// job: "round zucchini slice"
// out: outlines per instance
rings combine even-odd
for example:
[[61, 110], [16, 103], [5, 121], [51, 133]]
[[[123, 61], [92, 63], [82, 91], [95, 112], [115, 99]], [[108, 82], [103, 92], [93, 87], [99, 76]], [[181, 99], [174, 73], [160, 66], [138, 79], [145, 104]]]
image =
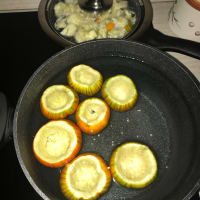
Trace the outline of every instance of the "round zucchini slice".
[[62, 119], [74, 113], [77, 107], [79, 102], [79, 98], [77, 93], [71, 88], [67, 86], [63, 85], [54, 85], [49, 87], [43, 92], [43, 93], [40, 100], [40, 107], [43, 114], [43, 115], [49, 119]]
[[85, 100], [78, 106], [75, 116], [76, 118], [76, 122], [77, 124], [84, 133], [91, 134], [93, 135], [98, 133], [106, 127], [109, 121], [110, 115], [110, 109], [108, 105], [101, 99], [99, 98], [93, 97]]
[[157, 173], [157, 162], [155, 157], [152, 151], [146, 145], [134, 142], [129, 142], [123, 144], [114, 150], [114, 151], [111, 156], [110, 163], [111, 173], [114, 179], [120, 184], [126, 187], [138, 188], [142, 188], [147, 186], [148, 185], [153, 182], [156, 177]]
[[81, 147], [82, 141], [82, 137], [80, 129], [72, 122], [69, 120], [52, 120], [45, 124], [39, 129], [34, 138], [33, 143], [33, 151], [36, 158], [40, 163], [48, 167], [56, 168], [61, 167], [65, 164], [73, 159], [79, 151]]
[[116, 111], [123, 111], [130, 110], [134, 105], [137, 99], [138, 95], [137, 90], [133, 81], [128, 77], [124, 75], [116, 75], [116, 76], [109, 78], [103, 83], [102, 90], [102, 96], [103, 98], [112, 109]]
[[81, 64], [76, 66], [71, 69], [67, 76], [69, 85], [75, 90], [80, 93], [88, 96], [92, 96], [98, 92], [101, 89], [103, 81], [103, 78], [100, 72], [87, 65], [83, 64]]
[[78, 156], [71, 162], [65, 165], [65, 166], [62, 170], [60, 177], [60, 182], [61, 190], [65, 197], [69, 199], [78, 200], [80, 199], [85, 200], [94, 200], [107, 191], [110, 185], [112, 180], [110, 172], [105, 162], [99, 155], [92, 153], [85, 153]]

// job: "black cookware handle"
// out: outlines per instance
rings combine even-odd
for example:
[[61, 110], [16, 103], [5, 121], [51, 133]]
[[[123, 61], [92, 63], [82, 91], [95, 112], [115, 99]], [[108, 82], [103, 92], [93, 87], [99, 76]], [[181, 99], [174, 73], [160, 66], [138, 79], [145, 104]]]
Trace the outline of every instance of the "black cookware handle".
[[8, 103], [6, 98], [4, 94], [0, 92], [0, 149], [4, 147], [12, 138], [13, 122], [13, 117], [14, 109], [8, 106]]
[[192, 200], [200, 200], [199, 191], [197, 191], [195, 195], [190, 199]]
[[141, 41], [146, 43], [159, 49], [166, 51], [175, 52], [190, 56], [195, 58], [200, 59], [200, 43], [184, 39], [168, 36], [153, 28], [153, 26], [152, 25], [143, 36], [142, 35]]

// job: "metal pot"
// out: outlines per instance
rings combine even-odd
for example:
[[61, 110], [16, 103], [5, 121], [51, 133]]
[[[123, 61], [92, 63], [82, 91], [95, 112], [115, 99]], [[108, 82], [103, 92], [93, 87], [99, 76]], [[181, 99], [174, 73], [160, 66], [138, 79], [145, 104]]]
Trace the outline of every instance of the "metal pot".
[[[136, 40], [150, 45], [158, 48], [162, 50], [176, 52], [191, 56], [192, 57], [200, 59], [200, 43], [192, 41], [169, 36], [163, 34], [159, 31], [155, 29], [152, 24], [153, 15], [153, 11], [152, 6], [149, 0], [129, 0], [129, 8], [135, 12], [136, 16], [136, 22], [131, 31], [122, 39], [131, 40]], [[63, 36], [55, 29], [54, 24], [56, 20], [55, 14], [53, 9], [58, 0], [41, 0], [39, 7], [38, 14], [39, 21], [43, 30], [54, 40], [64, 47], [75, 44], [75, 42]]]

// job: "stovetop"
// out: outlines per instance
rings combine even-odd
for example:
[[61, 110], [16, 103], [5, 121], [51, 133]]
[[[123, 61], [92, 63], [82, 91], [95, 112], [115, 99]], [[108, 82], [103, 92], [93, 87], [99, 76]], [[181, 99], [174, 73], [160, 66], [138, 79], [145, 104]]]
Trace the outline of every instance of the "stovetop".
[[[29, 78], [36, 69], [47, 59], [59, 51], [63, 49], [53, 41], [44, 33], [39, 24], [36, 12], [27, 12], [25, 13], [6, 13], [0, 14], [0, 67], [1, 71], [0, 86], [0, 91], [6, 95], [11, 106], [15, 107], [19, 96], [22, 90]], [[5, 198], [9, 200], [14, 198], [17, 199], [21, 198], [29, 200], [42, 200], [39, 196], [28, 182], [19, 165], [15, 151], [13, 140], [0, 151], [0, 169], [1, 179], [0, 183], [1, 199]], [[191, 200], [198, 200], [197, 195]]]
[[[55, 43], [44, 33], [39, 24], [36, 12], [32, 12], [28, 13], [8, 13], [0, 14], [0, 67], [1, 71], [0, 86], [0, 91], [5, 94], [11, 106], [15, 107], [19, 96], [28, 79], [37, 68], [48, 58], [57, 52], [63, 49]], [[4, 199], [5, 196], [7, 200], [13, 199], [17, 199], [21, 198], [29, 200], [39, 200], [41, 199], [26, 179], [21, 169], [16, 156], [13, 141], [11, 141], [4, 149], [0, 150], [0, 178], [1, 176], [0, 187], [1, 195], [0, 199]]]

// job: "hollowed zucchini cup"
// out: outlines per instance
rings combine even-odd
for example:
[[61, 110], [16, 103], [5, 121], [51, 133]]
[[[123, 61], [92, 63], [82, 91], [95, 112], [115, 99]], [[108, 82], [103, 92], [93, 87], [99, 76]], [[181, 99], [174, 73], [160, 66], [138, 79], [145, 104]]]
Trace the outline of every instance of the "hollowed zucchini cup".
[[114, 179], [120, 184], [126, 187], [137, 188], [143, 188], [153, 182], [156, 177], [157, 173], [157, 162], [155, 157], [152, 151], [146, 145], [134, 142], [128, 142], [130, 143], [125, 143], [115, 149], [111, 156], [110, 163], [110, 165], [111, 173]]
[[49, 87], [43, 92], [43, 93], [40, 100], [40, 105], [41, 111], [45, 117], [46, 117], [49, 119], [62, 119], [74, 113], [75, 112], [79, 102], [79, 97], [77, 93], [71, 88], [69, 86], [61, 85], [53, 85]]
[[110, 109], [108, 105], [101, 99], [100, 98], [92, 97], [93, 98], [89, 98], [80, 103], [78, 107], [75, 115], [77, 124], [83, 132], [89, 134], [93, 134], [91, 135], [97, 134], [101, 131], [108, 125], [110, 116]]
[[43, 125], [37, 132], [34, 138], [33, 143], [33, 149], [34, 155], [39, 162], [44, 165], [48, 167], [56, 168], [61, 167], [63, 166], [74, 158], [80, 150], [82, 142], [82, 137], [80, 129], [74, 123], [69, 120], [52, 120]]
[[123, 111], [130, 110], [134, 105], [137, 99], [138, 95], [138, 93], [136, 87], [134, 83], [128, 76], [122, 75], [117, 75], [107, 79], [103, 84], [101, 93], [103, 98], [106, 102], [113, 110], [118, 111]]
[[79, 93], [89, 96], [93, 96], [95, 94], [101, 89], [103, 81], [103, 78], [100, 72], [87, 65], [83, 64], [79, 64], [81, 65], [74, 66], [67, 75], [68, 83], [72, 88]]
[[75, 200], [93, 200], [97, 199], [97, 198], [108, 190], [112, 180], [110, 172], [105, 162], [99, 155], [92, 153], [85, 153], [78, 156], [71, 162], [65, 165], [65, 166], [62, 170], [60, 177], [60, 182], [61, 190], [65, 197], [70, 200], [72, 199]]

